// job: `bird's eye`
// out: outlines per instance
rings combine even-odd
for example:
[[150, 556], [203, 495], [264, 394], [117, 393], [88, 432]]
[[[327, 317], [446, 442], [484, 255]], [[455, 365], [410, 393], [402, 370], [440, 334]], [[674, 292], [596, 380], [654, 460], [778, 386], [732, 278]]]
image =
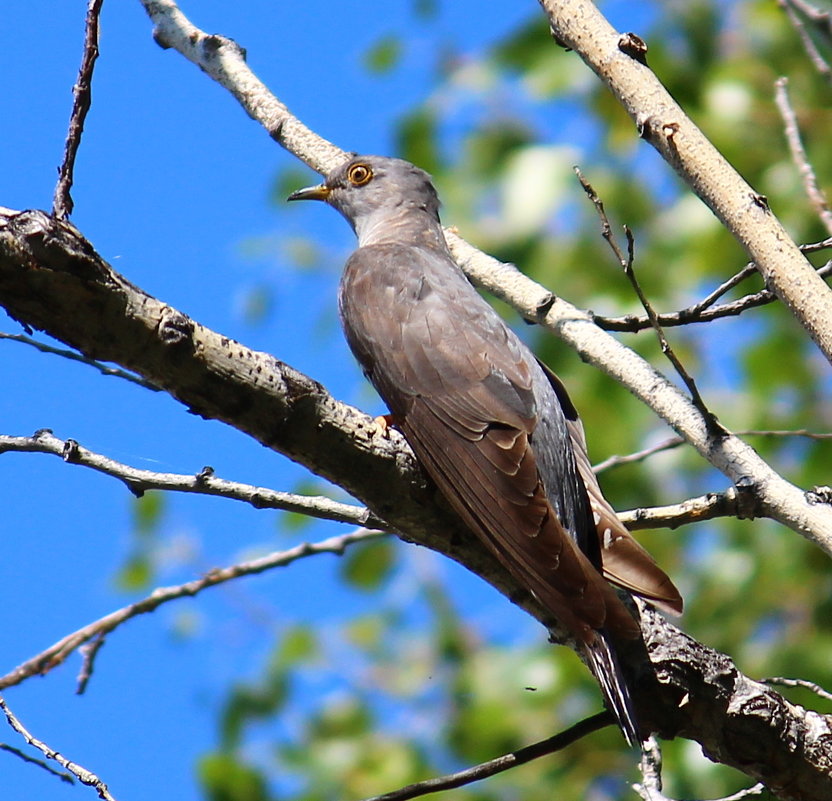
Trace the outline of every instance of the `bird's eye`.
[[352, 185], [358, 187], [367, 184], [373, 177], [372, 169], [367, 165], [362, 163], [358, 163], [351, 166], [348, 171], [347, 176], [348, 179]]

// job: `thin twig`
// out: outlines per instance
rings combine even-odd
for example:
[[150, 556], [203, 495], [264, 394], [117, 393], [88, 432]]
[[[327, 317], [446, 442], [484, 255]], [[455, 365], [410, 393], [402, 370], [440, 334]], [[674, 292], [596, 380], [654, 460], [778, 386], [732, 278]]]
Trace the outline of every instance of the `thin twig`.
[[5, 743], [0, 743], [0, 749], [16, 756], [24, 762], [38, 766], [66, 783], [73, 785], [75, 784], [75, 777], [70, 773], [56, 769], [43, 760], [32, 757], [15, 747]]
[[95, 774], [83, 767], [69, 760], [58, 752], [33, 736], [28, 731], [11, 711], [2, 697], [0, 697], [0, 707], [3, 711], [7, 720], [14, 730], [19, 733], [29, 745], [41, 751], [47, 758], [55, 761], [77, 778], [81, 783], [95, 788], [99, 797], [105, 801], [116, 801], [109, 791], [106, 784]]
[[99, 18], [103, 0], [90, 0], [86, 16], [84, 50], [77, 80], [73, 88], [73, 106], [69, 124], [63, 161], [59, 169], [59, 178], [54, 192], [52, 214], [59, 219], [66, 219], [71, 213], [74, 205], [70, 193], [73, 181], [74, 166], [83, 131], [86, 116], [91, 106], [91, 86], [95, 62], [99, 53]]
[[[757, 273], [756, 265], [750, 263], [699, 302], [678, 311], [658, 314], [657, 318], [662, 327], [669, 327], [708, 322], [717, 319], [738, 315], [749, 309], [769, 304], [777, 300], [776, 294], [766, 289], [745, 296], [729, 303], [713, 306], [716, 300], [747, 278]], [[645, 316], [628, 315], [620, 317], [610, 317], [591, 313], [592, 320], [603, 329], [634, 333], [652, 327], [649, 317]], [[800, 246], [801, 251], [805, 253], [817, 252], [832, 247], [832, 236], [820, 242]], [[832, 271], [832, 260], [817, 268], [818, 276], [827, 277]]]
[[813, 432], [806, 429], [780, 430], [765, 430], [749, 429], [735, 432], [741, 436], [755, 436], [778, 437], [800, 437], [815, 440], [823, 440], [832, 439], [832, 433], [822, 432]]
[[832, 701], [832, 693], [824, 689], [819, 685], [813, 682], [806, 680], [781, 677], [770, 677], [759, 680], [765, 684], [793, 687], [798, 687], [808, 689], [824, 699]]
[[25, 335], [0, 332], [0, 339], [12, 341], [29, 345], [44, 353], [53, 354], [94, 367], [104, 375], [120, 377], [152, 391], [157, 392], [162, 391], [160, 387], [142, 378], [120, 368], [110, 366], [70, 350], [54, 347]]
[[103, 632], [97, 635], [93, 640], [80, 647], [79, 650], [83, 658], [82, 667], [79, 673], [76, 689], [76, 694], [80, 695], [84, 693], [89, 681], [93, 675], [95, 659], [102, 646], [106, 643], [106, 638]]
[[832, 42], [832, 14], [828, 11], [817, 8], [804, 0], [790, 0], [791, 5], [809, 19], [822, 34]]
[[[658, 453], [673, 449], [685, 443], [684, 438], [673, 436], [647, 448], [625, 455], [613, 455], [602, 461], [593, 465], [593, 471], [597, 474], [622, 465], [640, 462]], [[733, 432], [738, 436], [756, 436], [778, 438], [799, 437], [817, 441], [832, 440], [832, 432], [815, 432], [805, 429], [776, 430], [746, 429]]]
[[324, 553], [340, 555], [352, 544], [384, 536], [384, 532], [365, 529], [360, 529], [344, 535], [329, 538], [317, 543], [303, 543], [291, 549], [272, 553], [266, 556], [227, 567], [213, 569], [201, 578], [180, 585], [158, 588], [143, 599], [113, 612], [63, 638], [39, 654], [23, 663], [0, 679], [0, 690], [18, 684], [32, 676], [45, 674], [63, 662], [73, 651], [94, 638], [106, 635], [131, 618], [153, 612], [161, 605], [180, 598], [195, 596], [203, 590], [243, 576], [258, 574], [279, 567], [285, 567], [300, 559]]
[[138, 497], [148, 490], [164, 490], [223, 497], [248, 503], [258, 509], [275, 509], [308, 515], [313, 517], [377, 529], [389, 528], [386, 523], [364, 507], [338, 502], [322, 496], [305, 496], [216, 478], [211, 467], [205, 467], [195, 475], [164, 473], [134, 468], [84, 448], [72, 439], [63, 440], [54, 436], [50, 430], [42, 429], [30, 437], [17, 437], [0, 435], [0, 452], [34, 452], [55, 455], [70, 463], [87, 467], [120, 480]]
[[780, 77], [775, 83], [775, 101], [784, 123], [784, 130], [791, 153], [792, 159], [802, 179], [805, 192], [812, 206], [828, 233], [832, 236], [832, 216], [826, 196], [819, 186], [815, 173], [802, 142], [796, 115], [790, 101], [788, 90], [788, 78]]
[[[644, 801], [674, 801], [662, 793], [662, 755], [656, 738], [652, 736], [642, 744], [642, 756], [640, 764], [642, 775], [642, 782], [632, 784], [633, 788]], [[765, 789], [763, 783], [759, 783], [729, 796], [718, 799], [714, 801], [741, 801], [752, 796], [761, 795]]]
[[742, 801], [753, 796], [761, 796], [766, 790], [765, 786], [761, 783], [756, 784], [731, 795], [715, 800], [716, 801]]
[[715, 417], [705, 404], [692, 377], [686, 370], [669, 343], [654, 310], [636, 277], [634, 267], [634, 239], [630, 228], [625, 225], [624, 229], [627, 242], [627, 253], [625, 257], [612, 233], [612, 229], [602, 201], [590, 183], [585, 178], [579, 168], [575, 167], [574, 170], [585, 192], [592, 202], [602, 223], [602, 235], [613, 251], [638, 297], [647, 315], [659, 341], [662, 351], [671, 363], [688, 389], [692, 401], [709, 425], [715, 432], [721, 429]]
[[605, 710], [579, 722], [562, 732], [547, 739], [459, 772], [412, 784], [384, 794], [363, 800], [366, 801], [404, 801], [421, 796], [470, 784], [541, 757], [561, 750], [591, 733], [613, 724], [612, 714]]
[[633, 789], [645, 801], [671, 801], [662, 793], [662, 756], [660, 748], [655, 736], [652, 735], [642, 743], [642, 753], [640, 761], [640, 768], [642, 776], [642, 782], [632, 784]]
[[757, 274], [756, 264], [748, 263], [738, 272], [726, 281], [721, 284], [701, 301], [685, 310], [690, 312], [691, 316], [696, 316], [712, 306], [719, 298], [751, 276]]
[[640, 530], [662, 528], [675, 529], [683, 525], [701, 522], [721, 517], [738, 517], [748, 519], [762, 516], [763, 511], [754, 497], [741, 496], [735, 488], [731, 487], [722, 492], [712, 492], [667, 506], [644, 507], [618, 512], [618, 516], [629, 530]]
[[[815, 44], [796, 10], [798, 8], [805, 13], [809, 8], [809, 16], [813, 23], [817, 25], [818, 19], [823, 13], [814, 8], [807, 3], [802, 3], [797, 0], [778, 0], [778, 4], [785, 12], [789, 20], [799, 37], [808, 57], [820, 75], [828, 81], [832, 78], [832, 69], [828, 63], [823, 57]], [[814, 19], [812, 11], [817, 15]]]
[[666, 439], [654, 445], [633, 453], [625, 455], [613, 455], [602, 461], [594, 465], [592, 469], [597, 474], [618, 466], [640, 462], [656, 454], [664, 451], [673, 449], [685, 443], [685, 439], [675, 436]]

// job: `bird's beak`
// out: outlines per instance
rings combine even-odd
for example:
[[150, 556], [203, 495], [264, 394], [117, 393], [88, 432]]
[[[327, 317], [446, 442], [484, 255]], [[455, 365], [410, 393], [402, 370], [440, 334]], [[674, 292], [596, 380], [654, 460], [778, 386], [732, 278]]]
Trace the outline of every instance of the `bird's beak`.
[[331, 190], [324, 184], [304, 188], [296, 191], [289, 195], [287, 201], [304, 200], [325, 200], [329, 197]]

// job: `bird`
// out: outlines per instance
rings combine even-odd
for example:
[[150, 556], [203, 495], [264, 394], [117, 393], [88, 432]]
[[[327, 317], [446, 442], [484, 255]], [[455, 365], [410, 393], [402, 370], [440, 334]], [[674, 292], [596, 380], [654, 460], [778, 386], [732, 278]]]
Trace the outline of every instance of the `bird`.
[[594, 676], [627, 742], [633, 747], [643, 742], [630, 693], [617, 656], [617, 642], [640, 638], [640, 625], [609, 582], [675, 616], [682, 613], [682, 599], [674, 584], [624, 526], [604, 496], [589, 460], [582, 423], [560, 379], [527, 347], [469, 281], [451, 255], [440, 223], [438, 196], [429, 174], [403, 159], [353, 154], [326, 175], [323, 183], [293, 192], [287, 200], [323, 200], [343, 214], [357, 236], [358, 246], [345, 263], [338, 294], [339, 313], [348, 344], [364, 372], [390, 410], [391, 423], [404, 435], [418, 462], [459, 517], [506, 570], [572, 638]]

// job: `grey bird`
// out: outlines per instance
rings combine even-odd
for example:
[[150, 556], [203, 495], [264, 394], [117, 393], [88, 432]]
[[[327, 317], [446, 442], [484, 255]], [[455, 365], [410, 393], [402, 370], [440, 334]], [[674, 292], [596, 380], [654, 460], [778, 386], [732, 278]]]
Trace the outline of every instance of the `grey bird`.
[[358, 237], [358, 247], [347, 260], [339, 291], [340, 315], [349, 345], [423, 467], [458, 515], [517, 581], [569, 632], [578, 644], [629, 744], [642, 741], [630, 696], [616, 656], [616, 640], [640, 637], [640, 626], [607, 580], [675, 615], [682, 611], [682, 599], [672, 582], [628, 532], [604, 496], [589, 463], [582, 424], [559, 378], [542, 364], [471, 285], [449, 252], [439, 221], [439, 199], [428, 174], [404, 160], [374, 156], [356, 156], [332, 171], [321, 185], [297, 191], [288, 200], [314, 199], [327, 201], [347, 219]]

